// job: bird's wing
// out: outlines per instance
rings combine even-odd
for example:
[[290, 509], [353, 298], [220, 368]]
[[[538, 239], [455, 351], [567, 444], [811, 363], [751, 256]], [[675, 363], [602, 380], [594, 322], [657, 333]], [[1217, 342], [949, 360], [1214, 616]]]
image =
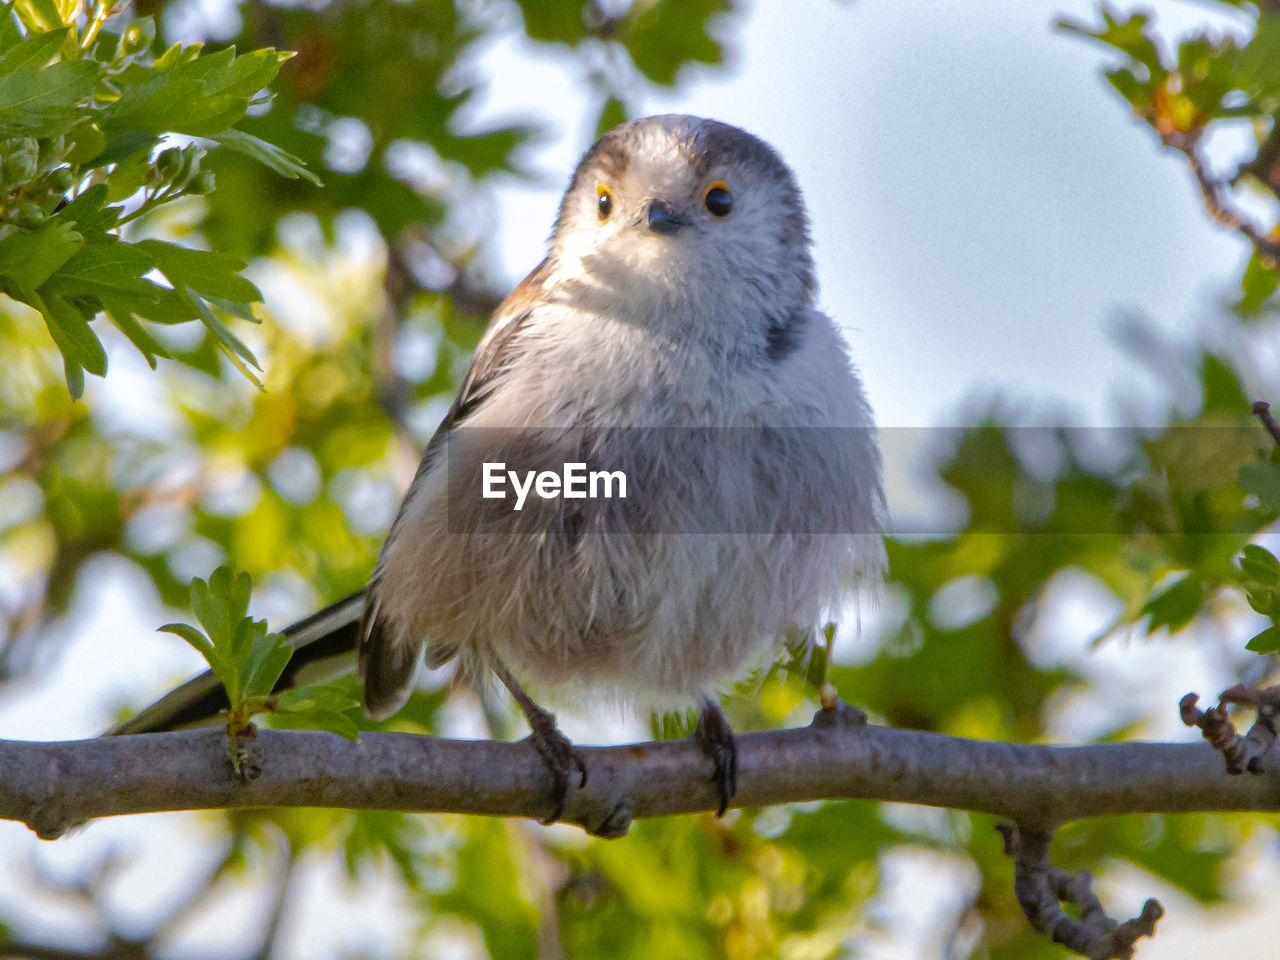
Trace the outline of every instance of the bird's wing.
[[[427, 446], [415, 475], [415, 483], [432, 467], [453, 430], [486, 400], [510, 362], [516, 337], [543, 298], [552, 267], [549, 257], [525, 278], [497, 308], [479, 344], [453, 404]], [[372, 717], [385, 717], [397, 711], [410, 695], [425, 638], [404, 639], [388, 626], [379, 597], [381, 561], [369, 585], [363, 619], [358, 630], [358, 662], [363, 681], [366, 713]], [[397, 535], [409, 499], [407, 494], [386, 538], [388, 543]], [[437, 667], [448, 659], [452, 651], [437, 651], [431, 663]]]
[[[273, 692], [349, 671], [355, 666], [355, 654], [382, 634], [376, 615], [362, 626], [367, 594], [376, 593], [376, 572], [369, 591], [358, 592], [284, 629], [282, 633], [296, 649]], [[457, 396], [426, 449], [417, 473], [427, 471], [452, 429], [474, 411], [490, 391], [508, 361], [510, 343], [542, 295], [552, 265], [546, 259], [497, 307], [479, 344]], [[158, 732], [207, 722], [228, 706], [225, 690], [211, 672], [205, 672], [170, 692], [140, 713], [112, 727], [105, 735]], [[381, 677], [374, 676], [375, 687]], [[403, 650], [396, 659], [403, 660]]]
[[451, 431], [476, 409], [490, 393], [511, 358], [511, 347], [516, 335], [523, 327], [537, 304], [543, 299], [547, 279], [552, 269], [551, 260], [547, 257], [497, 307], [478, 345], [452, 405], [426, 447], [417, 472], [419, 476], [428, 470]]

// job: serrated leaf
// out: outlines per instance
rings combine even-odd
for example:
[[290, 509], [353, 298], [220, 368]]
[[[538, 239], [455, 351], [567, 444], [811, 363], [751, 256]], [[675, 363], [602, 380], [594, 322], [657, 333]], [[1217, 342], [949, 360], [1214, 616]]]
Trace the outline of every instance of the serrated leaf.
[[217, 135], [212, 139], [228, 147], [254, 159], [289, 179], [303, 178], [318, 187], [323, 185], [320, 178], [310, 171], [299, 158], [268, 142], [238, 130], [228, 129]]
[[69, 225], [84, 238], [85, 242], [102, 242], [105, 238], [108, 230], [114, 227], [119, 217], [120, 209], [107, 206], [108, 188], [105, 184], [95, 184], [68, 203], [52, 218], [52, 222]]
[[145, 80], [127, 88], [119, 100], [107, 109], [105, 122], [111, 130], [136, 129], [175, 132], [212, 138], [243, 118], [252, 97], [274, 79], [281, 64], [290, 56], [267, 48], [236, 57], [234, 46], [204, 56], [198, 47], [178, 49], [172, 48], [151, 67]]
[[[49, 277], [75, 255], [84, 243], [84, 237], [68, 223], [55, 219], [33, 230], [19, 229], [0, 240], [0, 277], [9, 276], [19, 290], [34, 291], [46, 282]], [[24, 295], [24, 302], [29, 302]]]
[[170, 354], [135, 318], [132, 308], [124, 298], [117, 298], [110, 294], [98, 294], [108, 316], [143, 355], [153, 370], [157, 367], [156, 359], [160, 357], [168, 358]]
[[197, 43], [186, 45], [175, 43], [168, 48], [154, 63], [154, 67], [165, 69], [173, 68], [182, 64], [193, 61], [201, 55], [203, 48], [203, 43]]
[[240, 302], [261, 302], [261, 295], [255, 285], [238, 274], [247, 267], [244, 261], [233, 256], [189, 248], [158, 240], [146, 239], [133, 246], [150, 256], [176, 289], [180, 286], [188, 287], [202, 295]]
[[58, 293], [113, 294], [149, 298], [156, 286], [140, 278], [156, 266], [155, 260], [137, 246], [112, 238], [104, 242], [84, 246], [50, 277], [44, 286]]
[[730, 11], [732, 5], [726, 0], [657, 0], [649, 3], [633, 5], [623, 21], [618, 38], [631, 56], [636, 67], [651, 81], [668, 86], [675, 83], [679, 69], [690, 62], [717, 64], [723, 59], [723, 46], [710, 33], [709, 22], [713, 16]]
[[107, 366], [105, 350], [90, 326], [88, 318], [76, 307], [59, 295], [50, 294], [39, 298], [37, 305], [55, 342], [63, 354], [84, 370], [99, 376], [105, 375]]
[[256, 369], [261, 369], [251, 351], [209, 308], [205, 300], [187, 288], [179, 292], [194, 307], [205, 324], [215, 335], [224, 348], [225, 354], [243, 375], [261, 389], [263, 385], [261, 381], [249, 367], [250, 364]]
[[87, 60], [60, 61], [40, 70], [26, 68], [0, 78], [0, 135], [9, 137], [31, 132], [46, 136], [69, 128], [74, 117], [74, 107], [90, 95], [101, 71], [100, 65]]

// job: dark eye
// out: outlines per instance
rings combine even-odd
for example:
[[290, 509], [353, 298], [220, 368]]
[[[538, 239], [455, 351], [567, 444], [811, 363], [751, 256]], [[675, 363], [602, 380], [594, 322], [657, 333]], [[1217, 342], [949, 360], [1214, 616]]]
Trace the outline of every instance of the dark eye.
[[612, 211], [613, 204], [611, 190], [607, 185], [601, 184], [597, 186], [597, 206], [600, 219], [607, 219]]
[[704, 203], [708, 211], [717, 217], [727, 217], [732, 210], [732, 195], [723, 181], [714, 181], [707, 189], [704, 195]]

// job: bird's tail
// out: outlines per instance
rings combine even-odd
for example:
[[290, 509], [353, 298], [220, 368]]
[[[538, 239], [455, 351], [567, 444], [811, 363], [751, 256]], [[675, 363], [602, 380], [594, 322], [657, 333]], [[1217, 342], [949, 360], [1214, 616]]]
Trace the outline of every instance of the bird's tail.
[[[335, 603], [280, 631], [296, 650], [272, 692], [354, 671], [358, 629], [364, 606], [363, 590]], [[116, 735], [166, 731], [199, 724], [215, 717], [228, 706], [225, 690], [211, 672], [205, 672], [180, 686], [134, 716], [112, 727], [103, 735]]]

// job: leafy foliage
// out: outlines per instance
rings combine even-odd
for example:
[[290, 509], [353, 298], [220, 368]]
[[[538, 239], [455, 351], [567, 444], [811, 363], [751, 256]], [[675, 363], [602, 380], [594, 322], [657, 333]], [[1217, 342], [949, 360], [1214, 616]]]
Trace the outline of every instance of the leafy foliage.
[[39, 3], [4, 9], [0, 23], [0, 292], [39, 311], [63, 357], [67, 383], [75, 397], [84, 391], [84, 372], [103, 376], [108, 357], [90, 322], [104, 313], [152, 365], [170, 354], [151, 326], [200, 321], [213, 332], [233, 363], [252, 379], [258, 361], [223, 319], [229, 315], [257, 322], [249, 305], [262, 299], [256, 287], [240, 275], [246, 264], [237, 258], [157, 240], [128, 241], [121, 233], [127, 224], [179, 199], [212, 193], [214, 174], [201, 166], [207, 150], [196, 141], [165, 146], [174, 135], [214, 139], [267, 165], [278, 175], [320, 182], [291, 155], [235, 128], [289, 56], [267, 48], [238, 56], [233, 48], [205, 54], [201, 45], [173, 46], [156, 58], [149, 53], [156, 32], [150, 19], [135, 20], [118, 36], [101, 30], [111, 8], [99, 2], [81, 37], [74, 20], [65, 23]]
[[229, 704], [226, 727], [233, 737], [244, 731], [253, 715], [266, 712], [291, 716], [306, 726], [327, 730], [354, 741], [359, 736], [354, 720], [346, 714], [359, 709], [359, 701], [341, 686], [333, 684], [306, 684], [274, 696], [273, 690], [288, 663], [293, 649], [282, 635], [268, 632], [266, 623], [247, 614], [252, 585], [251, 577], [244, 573], [235, 574], [227, 566], [219, 566], [207, 581], [195, 577], [190, 586], [191, 605], [204, 631], [184, 623], [170, 623], [159, 629], [184, 639], [201, 654], [226, 691]]

